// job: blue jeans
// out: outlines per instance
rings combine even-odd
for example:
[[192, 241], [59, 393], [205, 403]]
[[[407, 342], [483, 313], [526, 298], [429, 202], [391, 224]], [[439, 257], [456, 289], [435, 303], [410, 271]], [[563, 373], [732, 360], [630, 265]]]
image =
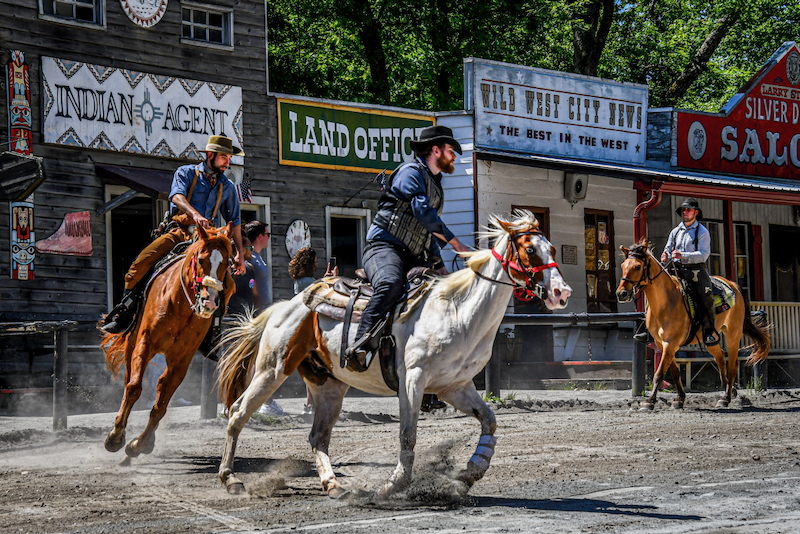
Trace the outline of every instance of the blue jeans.
[[413, 267], [423, 265], [421, 261], [412, 255], [409, 250], [383, 241], [370, 241], [366, 247], [363, 258], [364, 268], [374, 290], [373, 295], [361, 316], [361, 321], [358, 328], [356, 339], [360, 339], [363, 335], [371, 330], [374, 325], [382, 319], [406, 291], [407, 285], [406, 273]]

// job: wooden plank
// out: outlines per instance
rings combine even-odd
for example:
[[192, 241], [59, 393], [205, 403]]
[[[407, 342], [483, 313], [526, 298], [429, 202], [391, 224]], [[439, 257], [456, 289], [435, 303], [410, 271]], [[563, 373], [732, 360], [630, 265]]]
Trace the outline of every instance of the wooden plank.
[[63, 430], [67, 428], [68, 407], [68, 374], [69, 370], [68, 363], [68, 331], [63, 329], [59, 329], [54, 332], [55, 341], [53, 383], [53, 431]]

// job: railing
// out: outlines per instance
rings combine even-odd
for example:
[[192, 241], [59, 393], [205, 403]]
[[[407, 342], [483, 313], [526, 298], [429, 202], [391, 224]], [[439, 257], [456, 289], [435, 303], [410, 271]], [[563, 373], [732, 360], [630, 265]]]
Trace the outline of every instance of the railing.
[[751, 302], [751, 310], [764, 311], [767, 315], [767, 323], [772, 326], [769, 331], [772, 337], [772, 344], [771, 353], [788, 352], [800, 352], [800, 303], [788, 302]]

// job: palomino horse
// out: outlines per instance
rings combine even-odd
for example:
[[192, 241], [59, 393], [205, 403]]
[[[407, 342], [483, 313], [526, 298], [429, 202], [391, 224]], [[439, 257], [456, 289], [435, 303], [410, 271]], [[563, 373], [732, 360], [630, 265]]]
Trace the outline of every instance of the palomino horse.
[[[411, 479], [419, 414], [423, 393], [434, 393], [459, 410], [478, 419], [482, 428], [477, 448], [466, 468], [457, 477], [464, 492], [485, 474], [494, 451], [496, 418], [473, 385], [472, 379], [490, 359], [494, 339], [514, 289], [538, 284], [537, 290], [550, 310], [565, 307], [572, 290], [563, 279], [553, 258], [555, 250], [538, 229], [538, 222], [530, 212], [518, 212], [510, 222], [492, 218], [492, 235], [498, 240], [493, 249], [469, 253], [468, 267], [435, 282], [429, 292], [400, 319], [393, 324], [392, 332], [396, 340], [396, 368], [399, 378], [400, 428], [400, 456], [398, 464], [380, 495], [387, 496], [406, 487]], [[311, 390], [315, 411], [310, 438], [323, 488], [334, 499], [348, 492], [337, 482], [328, 454], [332, 429], [339, 416], [344, 396], [350, 386], [377, 395], [392, 396], [396, 393], [386, 385], [378, 363], [362, 373], [352, 372], [338, 365], [343, 324], [313, 312], [304, 305], [302, 293], [290, 301], [275, 304], [253, 320], [243, 319], [236, 328], [227, 334], [224, 341], [232, 343], [220, 363], [220, 394], [229, 410], [226, 444], [218, 475], [230, 494], [244, 492], [244, 484], [233, 475], [234, 457], [238, 436], [253, 412], [297, 369]], [[312, 372], [308, 360], [313, 354], [327, 369], [327, 376], [322, 379]], [[355, 336], [355, 325], [349, 333], [350, 344]]]
[[[683, 408], [686, 397], [674, 355], [682, 345], [701, 342], [702, 329], [691, 339], [686, 339], [690, 334], [691, 318], [682, 302], [684, 297], [677, 281], [669, 276], [649, 250], [649, 244], [645, 239], [629, 248], [620, 247], [626, 258], [622, 264], [622, 278], [616, 293], [619, 302], [629, 302], [639, 290], [643, 291], [648, 303], [646, 314], [646, 325], [662, 353], [662, 359], [653, 377], [653, 391], [641, 409], [652, 410], [656, 400], [658, 388], [665, 374], [666, 368], [670, 370], [679, 395], [672, 402], [672, 408]], [[735, 295], [735, 303], [730, 309], [716, 314], [716, 330], [725, 338], [728, 353], [727, 364], [721, 345], [707, 346], [707, 350], [712, 354], [718, 367], [724, 393], [717, 403], [716, 407], [727, 407], [736, 392], [733, 384], [738, 370], [738, 355], [740, 339], [743, 332], [755, 342], [755, 348], [746, 362], [751, 365], [766, 359], [770, 348], [770, 338], [764, 326], [755, 326], [751, 319], [749, 303], [737, 284], [720, 277], [714, 277], [731, 287]]]
[[116, 417], [114, 427], [106, 437], [105, 446], [109, 452], [117, 452], [125, 443], [125, 429], [129, 415], [142, 390], [142, 379], [148, 363], [157, 352], [165, 355], [166, 367], [157, 384], [157, 397], [145, 429], [138, 438], [133, 439], [124, 449], [129, 458], [152, 452], [155, 442], [155, 430], [165, 414], [170, 399], [184, 378], [193, 357], [209, 329], [214, 312], [220, 305], [220, 298], [229, 299], [232, 291], [223, 293], [223, 282], [232, 252], [230, 238], [232, 232], [230, 222], [225, 228], [207, 229], [197, 225], [198, 238], [180, 257], [153, 279], [147, 292], [145, 303], [133, 328], [127, 333], [105, 335], [102, 343], [107, 365], [116, 378], [120, 367], [124, 363], [126, 384], [120, 409]]

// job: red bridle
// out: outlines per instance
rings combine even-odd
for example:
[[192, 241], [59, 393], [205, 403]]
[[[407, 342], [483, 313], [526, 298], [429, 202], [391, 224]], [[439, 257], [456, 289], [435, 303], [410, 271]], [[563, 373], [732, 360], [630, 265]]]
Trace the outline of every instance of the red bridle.
[[502, 256], [493, 248], [492, 251], [493, 256], [500, 262], [504, 270], [513, 281], [514, 279], [508, 269], [512, 269], [526, 276], [526, 283], [525, 287], [515, 284], [514, 296], [521, 301], [532, 301], [534, 296], [541, 299], [544, 292], [544, 287], [534, 281], [534, 276], [538, 273], [544, 270], [555, 267], [560, 273], [560, 268], [556, 262], [549, 263], [533, 267], [526, 267], [521, 264], [520, 256], [514, 239], [518, 236], [523, 235], [536, 235], [544, 237], [544, 235], [541, 231], [536, 230], [532, 231], [520, 232], [509, 236], [512, 250], [511, 254], [514, 258], [506, 258]]

